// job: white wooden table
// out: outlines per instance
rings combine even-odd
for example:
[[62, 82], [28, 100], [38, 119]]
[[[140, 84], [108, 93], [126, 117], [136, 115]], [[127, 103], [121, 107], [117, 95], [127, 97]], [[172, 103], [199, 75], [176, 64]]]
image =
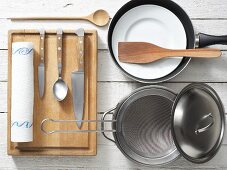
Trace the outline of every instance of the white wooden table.
[[[107, 38], [108, 26], [102, 28], [98, 28], [86, 22], [64, 22], [48, 21], [42, 22], [38, 21], [34, 22], [12, 22], [6, 18], [12, 16], [60, 16], [85, 15], [97, 9], [106, 9], [112, 17], [119, 8], [129, 0], [59, 0], [55, 1], [51, 0], [17, 0], [5, 1], [0, 2], [0, 123], [0, 170], [7, 169], [93, 169], [116, 169], [121, 170], [130, 169], [147, 169], [144, 167], [133, 163], [125, 158], [114, 144], [108, 141], [100, 134], [98, 134], [98, 152], [97, 156], [91, 157], [12, 157], [7, 155], [6, 149], [7, 129], [6, 125], [7, 111], [7, 48], [7, 34], [9, 29], [37, 29], [41, 28], [50, 29], [55, 29], [61, 27], [64, 29], [73, 29], [81, 27], [93, 29], [97, 29], [99, 35], [98, 70], [98, 115], [116, 105], [119, 101], [122, 98], [138, 87], [143, 86], [143, 84], [138, 83], [124, 76], [115, 66], [110, 56], [107, 46]], [[212, 86], [219, 94], [223, 102], [225, 108], [227, 111], [227, 46], [215, 46], [223, 49], [223, 54], [222, 58], [209, 60], [192, 60], [188, 67], [178, 76], [174, 79], [166, 83], [162, 84], [178, 92], [187, 84], [191, 82], [205, 82]], [[196, 31], [211, 34], [227, 34], [227, 0], [174, 0], [184, 8], [193, 21]], [[162, 169], [227, 169], [227, 137], [226, 135], [223, 144], [219, 152], [212, 160], [207, 163], [198, 165], [190, 163], [183, 158], [181, 158], [167, 166], [159, 167]], [[146, 168], [149, 169], [159, 169], [156, 167]]]

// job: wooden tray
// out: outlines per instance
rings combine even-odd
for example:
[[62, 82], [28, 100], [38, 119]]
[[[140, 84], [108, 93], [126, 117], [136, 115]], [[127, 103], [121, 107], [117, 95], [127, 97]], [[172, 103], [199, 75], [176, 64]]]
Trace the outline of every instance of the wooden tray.
[[[96, 155], [97, 140], [96, 139], [96, 133], [82, 133], [60, 134], [55, 134], [47, 135], [40, 131], [40, 127], [41, 121], [46, 118], [50, 118], [58, 120], [75, 120], [73, 109], [72, 100], [71, 72], [77, 69], [78, 64], [77, 63], [78, 52], [76, 46], [78, 41], [74, 30], [63, 31], [63, 68], [62, 72], [63, 78], [66, 82], [69, 88], [68, 94], [65, 100], [61, 102], [56, 101], [52, 93], [52, 89], [54, 82], [58, 79], [57, 64], [56, 37], [56, 30], [52, 30], [46, 31], [45, 46], [45, 67], [46, 71], [45, 86], [45, 93], [42, 99], [39, 98], [38, 87], [38, 66], [40, 58], [39, 53], [39, 48], [40, 36], [38, 30], [10, 30], [9, 33], [8, 73], [8, 150], [8, 154], [11, 155]], [[34, 46], [34, 86], [35, 84], [34, 92], [35, 96], [34, 99], [34, 103], [33, 142], [25, 143], [13, 143], [10, 138], [11, 126], [11, 80], [12, 58], [12, 42], [33, 42]], [[84, 120], [96, 120], [96, 100], [97, 68], [97, 35], [96, 31], [89, 30], [91, 31], [85, 31], [85, 105]], [[73, 129], [78, 130], [76, 123], [60, 123], [58, 124], [48, 124], [47, 128], [59, 130]], [[83, 123], [81, 129], [86, 130], [96, 130], [96, 123]]]

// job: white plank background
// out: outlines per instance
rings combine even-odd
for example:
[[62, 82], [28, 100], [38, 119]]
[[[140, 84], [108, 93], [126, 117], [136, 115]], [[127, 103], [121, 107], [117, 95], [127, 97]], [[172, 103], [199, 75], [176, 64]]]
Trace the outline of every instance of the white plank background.
[[[116, 147], [114, 143], [108, 141], [98, 133], [98, 152], [97, 156], [91, 157], [12, 157], [7, 155], [6, 150], [6, 137], [7, 97], [7, 57], [8, 53], [7, 40], [7, 34], [9, 29], [40, 29], [38, 28], [54, 29], [61, 27], [64, 29], [74, 29], [80, 27], [91, 29], [97, 29], [99, 34], [98, 71], [98, 112], [99, 116], [105, 111], [113, 107], [124, 97], [137, 88], [144, 85], [133, 81], [122, 74], [116, 67], [111, 59], [110, 55], [107, 48], [107, 38], [108, 26], [102, 28], [98, 28], [86, 22], [76, 22], [72, 21], [68, 22], [58, 22], [54, 21], [48, 22], [33, 22], [29, 21], [23, 22], [12, 22], [6, 18], [12, 16], [33, 16], [37, 15], [42, 16], [62, 16], [85, 15], [97, 9], [102, 8], [108, 10], [112, 18], [116, 11], [129, 0], [33, 0], [11, 0], [9, 1], [1, 1], [0, 6], [0, 86], [0, 164], [0, 170], [25, 169], [76, 169], [80, 170], [89, 169], [94, 170], [98, 169], [103, 170], [110, 169], [128, 170], [145, 169], [227, 169], [227, 137], [226, 135], [222, 146], [219, 152], [212, 160], [207, 163], [198, 165], [189, 162], [182, 158], [167, 166], [157, 167], [151, 167], [147, 168], [133, 163], [127, 160]], [[191, 82], [204, 82], [209, 84], [215, 89], [222, 99], [226, 111], [227, 109], [227, 46], [215, 46], [222, 49], [223, 53], [223, 58], [207, 60], [193, 60], [185, 70], [178, 76], [172, 80], [161, 85], [166, 86], [178, 92], [186, 85]], [[191, 18], [195, 28], [196, 32], [201, 32], [220, 35], [227, 34], [227, 0], [193, 0], [189, 1], [183, 0], [174, 0], [183, 7]]]

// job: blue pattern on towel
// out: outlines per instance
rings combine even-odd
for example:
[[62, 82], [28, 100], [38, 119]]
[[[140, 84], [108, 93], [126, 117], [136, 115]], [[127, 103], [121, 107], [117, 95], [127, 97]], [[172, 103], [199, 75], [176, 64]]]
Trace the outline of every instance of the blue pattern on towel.
[[15, 121], [11, 123], [11, 127], [15, 127], [13, 126], [17, 127], [30, 128], [33, 126], [33, 123], [32, 123], [28, 121], [21, 122], [17, 121]]
[[18, 53], [20, 55], [27, 55], [33, 51], [33, 49], [32, 48], [22, 47], [23, 48], [16, 49], [12, 49], [12, 53], [14, 54]]

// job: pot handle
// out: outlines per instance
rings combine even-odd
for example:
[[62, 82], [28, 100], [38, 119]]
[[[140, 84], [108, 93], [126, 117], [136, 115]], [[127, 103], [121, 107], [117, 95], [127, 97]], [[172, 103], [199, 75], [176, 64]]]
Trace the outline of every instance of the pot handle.
[[208, 130], [212, 127], [214, 123], [214, 119], [211, 113], [209, 113], [209, 114], [204, 116], [199, 123], [198, 126], [205, 120], [209, 118], [210, 118], [210, 122], [207, 126], [200, 128], [196, 128], [195, 131], [196, 136], [197, 135]]
[[104, 126], [105, 121], [104, 123], [106, 115], [109, 114], [113, 113], [116, 109], [118, 107], [115, 107], [103, 113], [103, 115], [101, 119], [102, 123], [101, 121], [101, 128], [103, 136], [107, 139], [115, 143], [115, 141], [107, 136], [104, 131], [105, 131], [105, 124]]
[[218, 44], [227, 45], [227, 35], [217, 36], [211, 35], [200, 33], [198, 34], [199, 40], [198, 46], [200, 47], [200, 48], [212, 45]]

